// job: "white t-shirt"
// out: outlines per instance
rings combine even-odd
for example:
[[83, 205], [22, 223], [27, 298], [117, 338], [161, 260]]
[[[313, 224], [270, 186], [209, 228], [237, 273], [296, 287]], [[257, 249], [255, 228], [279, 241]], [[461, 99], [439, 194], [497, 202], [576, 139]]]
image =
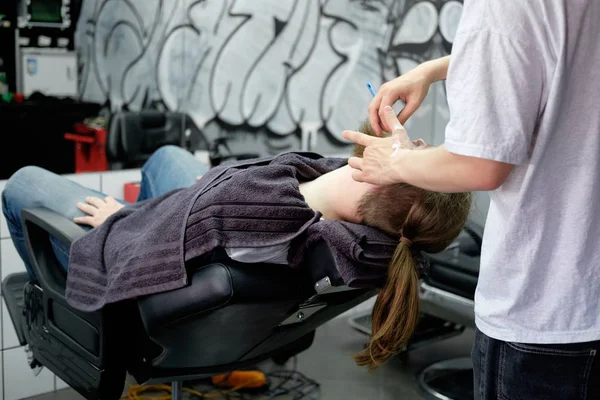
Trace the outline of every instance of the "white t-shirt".
[[463, 13], [455, 39], [446, 84], [451, 119], [446, 132], [446, 147], [450, 152], [516, 164], [515, 169], [501, 188], [492, 192], [482, 251], [480, 275], [475, 298], [476, 324], [483, 333], [499, 340], [542, 344], [582, 342], [600, 339], [600, 161], [600, 0], [465, 0]]

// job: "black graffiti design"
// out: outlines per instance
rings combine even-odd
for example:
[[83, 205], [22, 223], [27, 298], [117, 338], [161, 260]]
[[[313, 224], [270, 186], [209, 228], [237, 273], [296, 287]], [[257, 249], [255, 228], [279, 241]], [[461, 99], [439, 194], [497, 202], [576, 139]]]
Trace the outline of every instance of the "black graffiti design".
[[159, 105], [188, 113], [200, 127], [216, 122], [231, 129], [265, 130], [273, 137], [284, 137], [300, 131], [302, 149], [315, 147], [317, 132], [326, 132], [340, 143], [342, 130], [353, 126], [366, 116], [366, 109], [371, 97], [365, 86], [368, 80], [376, 87], [423, 61], [449, 52], [462, 7], [459, 1], [368, 0], [84, 0], [76, 32], [76, 48], [79, 55], [80, 91], [82, 99], [106, 103], [114, 110], [122, 109], [137, 110]]

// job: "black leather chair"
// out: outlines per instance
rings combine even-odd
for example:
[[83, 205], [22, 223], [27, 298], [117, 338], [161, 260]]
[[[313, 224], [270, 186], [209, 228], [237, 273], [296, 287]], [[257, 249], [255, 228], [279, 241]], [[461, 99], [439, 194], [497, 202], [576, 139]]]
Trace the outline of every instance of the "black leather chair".
[[138, 112], [123, 111], [112, 114], [107, 123], [107, 139], [106, 150], [107, 158], [110, 163], [120, 163], [122, 168], [138, 168], [159, 148], [166, 145], [172, 145], [192, 150], [210, 150], [210, 144], [188, 114], [177, 112], [164, 112], [156, 110], [143, 110]]
[[210, 141], [195, 124], [189, 115], [178, 112], [151, 110], [143, 110], [138, 112], [123, 111], [112, 114], [107, 122], [107, 139], [106, 150], [107, 158], [114, 168], [139, 168], [159, 148], [166, 145], [172, 145], [181, 147], [191, 152], [200, 151], [207, 151], [211, 166], [216, 166], [224, 162], [257, 158], [260, 154], [251, 152], [245, 153], [233, 153], [229, 146], [227, 137], [220, 137]]
[[193, 260], [188, 265], [190, 283], [184, 288], [107, 306], [98, 312], [84, 313], [70, 307], [65, 300], [66, 275], [57, 263], [48, 239], [48, 233], [66, 243], [70, 243], [84, 233], [82, 229], [70, 221], [46, 209], [22, 210], [28, 250], [37, 279], [31, 281], [25, 272], [7, 276], [2, 283], [2, 293], [21, 345], [26, 345], [31, 354], [30, 364], [33, 369], [43, 365], [88, 399], [118, 399], [122, 393], [127, 371], [140, 383], [173, 383], [173, 398], [180, 397], [182, 380], [206, 377], [252, 365], [271, 358], [281, 362], [311, 346], [316, 327], [375, 295], [374, 289], [351, 289], [344, 286], [328, 248], [324, 243], [317, 243], [307, 257], [304, 268], [294, 270], [280, 266], [239, 264], [220, 257]]

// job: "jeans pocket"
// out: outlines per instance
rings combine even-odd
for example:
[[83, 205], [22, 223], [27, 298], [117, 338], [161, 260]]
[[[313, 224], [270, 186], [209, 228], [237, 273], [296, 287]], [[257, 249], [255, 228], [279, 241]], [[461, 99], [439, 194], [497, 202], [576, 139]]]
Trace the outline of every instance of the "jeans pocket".
[[516, 343], [503, 343], [500, 355], [498, 383], [499, 397], [506, 400], [554, 400], [586, 400], [587, 386], [591, 368], [597, 350], [592, 348], [574, 350], [562, 348], [558, 346], [533, 345]]

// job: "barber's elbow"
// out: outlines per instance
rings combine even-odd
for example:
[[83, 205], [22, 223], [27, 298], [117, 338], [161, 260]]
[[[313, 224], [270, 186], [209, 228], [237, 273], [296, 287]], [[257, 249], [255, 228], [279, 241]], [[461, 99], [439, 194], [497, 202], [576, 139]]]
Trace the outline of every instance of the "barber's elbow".
[[476, 159], [471, 164], [470, 170], [471, 170], [469, 186], [471, 191], [492, 191], [497, 189], [502, 186], [510, 174], [514, 166], [513, 165], [490, 160]]
[[474, 191], [492, 191], [498, 189], [502, 185], [504, 181], [495, 176], [482, 176], [473, 182], [472, 189]]

